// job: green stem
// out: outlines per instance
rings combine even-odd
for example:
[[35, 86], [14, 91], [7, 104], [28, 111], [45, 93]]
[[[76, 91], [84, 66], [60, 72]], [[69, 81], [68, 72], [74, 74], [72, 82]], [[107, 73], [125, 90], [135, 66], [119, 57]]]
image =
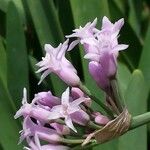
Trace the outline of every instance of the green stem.
[[100, 126], [91, 121], [89, 121], [88, 126], [92, 128], [93, 129], [94, 129], [98, 130], [102, 128], [102, 126]]
[[80, 89], [93, 100], [99, 105], [102, 107], [100, 108], [104, 108], [103, 109], [108, 115], [111, 119], [114, 119], [114, 116], [111, 110], [104, 104], [96, 97], [92, 95], [89, 89], [81, 83], [79, 86]]
[[120, 90], [116, 79], [112, 79], [111, 81], [110, 79], [110, 83], [113, 91], [112, 95], [113, 93], [113, 95], [112, 99], [114, 96], [114, 100], [116, 103], [117, 107], [121, 113], [123, 111], [123, 107], [121, 101], [125, 101], [123, 99], [123, 95], [122, 97], [121, 92]]
[[131, 125], [129, 129], [130, 130], [134, 129], [141, 126], [146, 124], [150, 122], [150, 112], [148, 112], [134, 117], [132, 118]]
[[[83, 143], [85, 139], [71, 139], [61, 138], [61, 142], [66, 144], [82, 144]], [[94, 140], [90, 140], [90, 142], [96, 141]], [[80, 146], [81, 146], [82, 145], [80, 145]]]

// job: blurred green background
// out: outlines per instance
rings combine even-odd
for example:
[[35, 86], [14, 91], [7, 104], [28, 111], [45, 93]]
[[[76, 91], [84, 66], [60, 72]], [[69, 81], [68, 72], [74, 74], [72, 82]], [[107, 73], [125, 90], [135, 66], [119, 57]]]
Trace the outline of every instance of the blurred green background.
[[[128, 108], [130, 112], [133, 116], [146, 112], [150, 109], [150, 100], [149, 96], [150, 82], [150, 0], [0, 0], [0, 150], [19, 150], [23, 149], [23, 145], [17, 145], [19, 138], [19, 132], [21, 129], [21, 120], [14, 120], [13, 116], [19, 108], [21, 104], [22, 93], [23, 87], [27, 87], [30, 99], [32, 99], [35, 93], [45, 90], [52, 90], [55, 94], [60, 95], [66, 86], [60, 79], [53, 75], [45, 79], [43, 83], [39, 86], [37, 86], [40, 76], [34, 73], [37, 69], [35, 65], [41, 58], [44, 54], [43, 47], [45, 43], [49, 43], [55, 46], [64, 41], [64, 36], [72, 33], [72, 30], [80, 26], [84, 26], [87, 22], [92, 21], [97, 17], [98, 19], [98, 23], [97, 27], [100, 29], [102, 17], [107, 16], [110, 20], [114, 22], [121, 18], [125, 18], [125, 24], [120, 34], [121, 35], [119, 39], [122, 43], [129, 44], [129, 48], [125, 51], [120, 53], [118, 68], [118, 76], [121, 89], [125, 97]], [[126, 134], [120, 138], [104, 144], [95, 147], [93, 150], [146, 150], [150, 149], [150, 128], [145, 125]], [[88, 73], [87, 61], [83, 59], [83, 54], [82, 47], [79, 47], [67, 54], [68, 59], [70, 59], [78, 71], [78, 73], [82, 80], [96, 96], [103, 100], [103, 92], [98, 88]], [[96, 109], [96, 105], [93, 105], [94, 109]]]

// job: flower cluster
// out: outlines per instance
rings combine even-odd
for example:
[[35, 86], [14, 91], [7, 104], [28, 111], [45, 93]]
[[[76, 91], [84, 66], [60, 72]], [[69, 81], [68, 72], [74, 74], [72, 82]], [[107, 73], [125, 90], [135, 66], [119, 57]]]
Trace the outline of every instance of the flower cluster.
[[[97, 129], [99, 129], [106, 125], [110, 120], [121, 112], [118, 105], [116, 95], [113, 94], [112, 87], [111, 81], [115, 80], [116, 76], [117, 68], [117, 62], [118, 52], [127, 48], [127, 45], [118, 43], [118, 38], [120, 30], [124, 23], [123, 18], [113, 24], [109, 21], [107, 17], [103, 17], [101, 30], [96, 28], [97, 18], [92, 22], [87, 23], [85, 27], [81, 27], [78, 29], [73, 30], [73, 34], [67, 36], [66, 35], [67, 39], [64, 43], [60, 43], [58, 47], [54, 48], [49, 44], [45, 44], [45, 48], [46, 54], [39, 63], [35, 64], [39, 67], [38, 73], [43, 72], [39, 84], [51, 73], [55, 74], [66, 83], [69, 87], [63, 92], [61, 97], [54, 96], [50, 91], [46, 92], [41, 92], [35, 95], [31, 103], [28, 103], [27, 98], [27, 92], [24, 87], [23, 94], [22, 105], [15, 115], [15, 119], [22, 116], [24, 120], [23, 121], [23, 130], [21, 131], [20, 142], [21, 142], [25, 139], [27, 142], [29, 147], [25, 147], [25, 149], [30, 150], [67, 150], [74, 146], [73, 144], [81, 144], [90, 137], [92, 133]], [[76, 70], [71, 63], [65, 57], [66, 52], [71, 50], [79, 43], [83, 45], [85, 52], [84, 58], [89, 60], [89, 71], [93, 78], [96, 82], [98, 86], [106, 92], [106, 99], [107, 105], [99, 103], [95, 97], [84, 87], [79, 78]], [[107, 113], [97, 112], [91, 108], [92, 100], [95, 100]], [[69, 44], [69, 38], [73, 37], [78, 38]], [[82, 133], [78, 133], [79, 128], [82, 129]]]

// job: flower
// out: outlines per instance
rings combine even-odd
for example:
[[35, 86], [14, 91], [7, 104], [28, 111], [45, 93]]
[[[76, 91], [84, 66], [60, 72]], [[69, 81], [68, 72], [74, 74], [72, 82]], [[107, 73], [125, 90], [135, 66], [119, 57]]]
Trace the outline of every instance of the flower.
[[[92, 46], [96, 48], [95, 49], [90, 51], [90, 52], [85, 55], [84, 58], [89, 59], [92, 61], [96, 61], [100, 63], [102, 63], [104, 60], [105, 54], [108, 60], [109, 55], [113, 55], [114, 55], [115, 59], [118, 55], [118, 52], [127, 48], [129, 46], [125, 44], [118, 44], [118, 35], [120, 30], [124, 23], [124, 21], [125, 20], [121, 19], [114, 24], [113, 24], [109, 21], [107, 17], [103, 17], [102, 24], [102, 29], [100, 31], [96, 33], [96, 37], [91, 44], [91, 41], [88, 41], [88, 39], [84, 39], [83, 42], [89, 45], [94, 45]], [[113, 58], [110, 56], [110, 60], [111, 59]], [[102, 60], [100, 59], [104, 59]]]
[[[49, 117], [49, 119], [52, 119], [65, 118], [65, 122], [67, 126], [73, 130], [74, 132], [78, 132], [77, 131], [74, 126], [72, 122], [72, 118], [71, 115], [76, 112], [80, 111], [82, 116], [82, 113], [84, 117], [85, 115], [86, 114], [86, 118], [88, 116], [84, 111], [82, 111], [79, 105], [80, 104], [86, 100], [86, 98], [82, 97], [79, 98], [71, 102], [69, 101], [70, 99], [69, 92], [69, 88], [67, 88], [65, 92], [62, 94], [61, 101], [61, 105], [54, 106], [51, 110], [51, 114], [52, 113]], [[87, 118], [88, 120], [89, 118], [89, 117]]]
[[51, 123], [50, 126], [54, 128], [57, 132], [59, 134], [66, 135], [70, 134], [70, 129], [65, 125], [64, 125], [57, 123], [53, 122], [55, 123]]
[[103, 115], [102, 114], [98, 112], [94, 112], [93, 115], [94, 119], [96, 123], [101, 125], [105, 125], [110, 121], [108, 117]]
[[23, 124], [23, 130], [19, 133], [21, 133], [20, 142], [18, 143], [22, 142], [25, 138], [30, 137], [34, 137], [36, 139], [41, 139], [46, 141], [50, 143], [57, 143], [61, 141], [61, 135], [57, 133], [57, 131], [53, 129], [48, 128], [43, 126], [39, 123], [37, 124], [32, 121], [28, 115], [27, 117], [25, 117]]
[[89, 71], [92, 76], [98, 85], [100, 87], [105, 90], [109, 88], [109, 83], [110, 79], [115, 78], [117, 70], [117, 59], [119, 51], [126, 49], [129, 46], [125, 44], [118, 44], [118, 35], [120, 30], [124, 23], [124, 20], [122, 19], [118, 20], [117, 22], [113, 24], [109, 21], [107, 17], [103, 17], [102, 24], [102, 29], [98, 31], [97, 32], [95, 35], [96, 38], [93, 39], [93, 42], [90, 41], [92, 40], [84, 39], [81, 41], [91, 47], [90, 51], [83, 57], [90, 60], [89, 67]]
[[35, 64], [41, 68], [35, 73], [43, 72], [44, 70], [44, 72], [41, 77], [41, 79], [38, 84], [40, 84], [46, 76], [53, 72], [54, 73], [60, 77], [64, 82], [70, 86], [77, 86], [80, 82], [80, 80], [78, 76], [77, 77], [77, 72], [75, 68], [73, 66], [65, 57], [65, 53], [68, 47], [68, 44], [69, 40], [67, 40], [62, 44], [61, 42], [58, 47], [55, 48], [53, 47], [49, 44], [45, 44], [45, 46], [46, 56], [42, 58], [42, 61], [38, 62], [40, 63]]
[[21, 116], [25, 116], [23, 117], [29, 116], [34, 118], [42, 122], [49, 122], [49, 119], [48, 118], [51, 113], [50, 112], [50, 111], [43, 108], [38, 105], [35, 105], [34, 102], [34, 100], [30, 105], [27, 101], [27, 91], [25, 87], [23, 90], [23, 95], [22, 104], [21, 108], [17, 111], [14, 117], [16, 119], [20, 117]]
[[39, 104], [40, 105], [47, 106], [51, 108], [56, 105], [60, 104], [60, 98], [57, 97], [52, 95], [53, 94], [49, 91], [47, 92], [40, 92], [36, 94], [35, 95], [35, 96], [32, 102], [35, 103], [35, 102]]
[[[79, 29], [77, 29], [73, 30], [74, 33], [70, 35], [65, 36], [68, 38], [70, 38], [75, 37], [80, 38], [76, 40], [71, 43], [68, 49], [68, 51], [72, 50], [79, 42], [82, 44], [83, 44], [82, 40], [86, 39], [92, 42], [92, 41], [94, 37], [94, 32], [96, 29], [95, 27], [97, 23], [97, 18], [92, 22], [93, 23], [89, 22], [83, 27], [80, 26]], [[85, 49], [88, 51], [88, 49], [90, 49], [87, 44], [84, 44]]]

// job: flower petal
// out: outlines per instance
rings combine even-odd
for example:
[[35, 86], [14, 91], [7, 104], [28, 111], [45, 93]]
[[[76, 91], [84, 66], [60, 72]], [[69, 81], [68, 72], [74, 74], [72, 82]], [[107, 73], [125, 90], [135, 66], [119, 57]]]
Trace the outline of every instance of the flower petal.
[[44, 72], [41, 77], [40, 82], [39, 80], [38, 85], [42, 83], [41, 82], [52, 72], [49, 70], [48, 70]]
[[64, 91], [66, 92], [63, 92], [61, 99], [62, 106], [63, 105], [69, 105], [69, 96], [70, 92], [69, 87]]
[[83, 57], [86, 59], [87, 59], [98, 62], [100, 61], [100, 55], [92, 53], [88, 53]]
[[72, 121], [70, 117], [70, 116], [66, 117], [65, 116], [65, 121], [66, 125], [70, 128], [75, 132], [77, 133], [77, 131], [73, 125]]
[[81, 40], [74, 40], [69, 46], [68, 50], [66, 51], [69, 51], [73, 49], [80, 41]]

